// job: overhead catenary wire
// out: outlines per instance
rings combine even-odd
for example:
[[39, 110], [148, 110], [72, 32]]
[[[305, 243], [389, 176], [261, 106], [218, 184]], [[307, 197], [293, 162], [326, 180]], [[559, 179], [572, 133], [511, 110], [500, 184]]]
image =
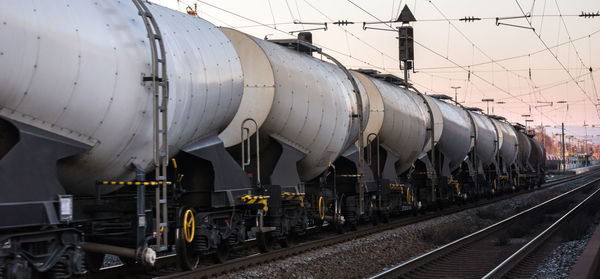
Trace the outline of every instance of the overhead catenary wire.
[[276, 21], [274, 15], [272, 7], [271, 2], [270, 0], [267, 0], [270, 10], [273, 21], [273, 25], [274, 27], [272, 28], [277, 29]]
[[569, 41], [574, 49], [577, 56], [581, 64], [585, 69], [586, 67], [586, 66], [577, 49], [573, 42], [570, 34], [569, 29], [568, 29], [563, 16], [562, 17], [560, 7], [558, 4], [557, 0], [555, 0], [555, 2], [558, 12], [559, 12], [560, 20], [562, 23], [564, 27], [568, 37]]
[[[510, 71], [510, 70], [505, 67], [490, 56], [485, 52], [476, 44], [469, 38], [457, 27], [449, 20], [447, 20], [450, 26], [451, 26], [466, 40], [481, 53], [488, 59], [489, 59], [492, 64], [496, 64], [506, 71]], [[437, 6], [431, 0], [427, 1], [430, 3], [443, 18], [448, 19], [448, 18]], [[522, 76], [511, 71], [514, 74], [518, 77], [525, 79], [527, 79], [527, 77]]]
[[[337, 50], [326, 47], [323, 46], [323, 49], [326, 49], [334, 53], [348, 57], [365, 65], [367, 65], [376, 69], [381, 69], [385, 71], [388, 69], [386, 69], [368, 62], [364, 60], [349, 56], [349, 55]], [[265, 24], [241, 15], [233, 13], [229, 11], [224, 10], [214, 5], [209, 4], [204, 1], [198, 0], [198, 2], [206, 4], [215, 8], [229, 13], [241, 18], [257, 24], [257, 25], [262, 26], [269, 28], [274, 29], [274, 28], [268, 24]], [[287, 32], [279, 29], [275, 29], [277, 31], [288, 36]], [[488, 83], [489, 81], [485, 79], [478, 76], [484, 82]], [[461, 80], [466, 81], [466, 79], [454, 79], [457, 80]], [[499, 90], [504, 91], [511, 93], [505, 90]], [[386, 55], [384, 52], [382, 55]], [[315, 44], [319, 46], [321, 45]], [[515, 97], [510, 97], [513, 98]], [[543, 116], [546, 117], [548, 116]]]
[[[465, 67], [471, 66], [472, 67], [485, 65], [493, 63], [500, 62], [517, 59], [527, 57], [533, 55], [539, 54], [547, 51], [546, 47], [529, 53], [498, 59], [494, 61], [489, 61], [477, 63], [472, 63], [469, 65], [461, 65]], [[560, 47], [571, 43], [571, 41], [574, 42], [587, 38], [592, 38], [590, 37], [600, 33], [600, 29], [599, 29], [591, 33], [569, 41], [569, 40], [563, 42], [552, 46], [550, 48]], [[439, 67], [423, 67], [417, 69], [419, 70], [437, 69], [454, 68], [459, 68], [456, 66], [443, 66]], [[590, 55], [591, 58], [591, 52]]]
[[[535, 29], [531, 30], [533, 31], [541, 42], [560, 65], [571, 78], [575, 84], [583, 93], [593, 104], [597, 104], [581, 86], [575, 79], [571, 73], [565, 66], [558, 58], [556, 54], [549, 48], [547, 44], [535, 30]], [[523, 14], [524, 15], [526, 14], [525, 13], [518, 0], [514, 0], [519, 8]], [[530, 20], [527, 18], [525, 18], [530, 27], [534, 28], [533, 27]], [[599, 120], [600, 120], [600, 111], [596, 108], [596, 113]]]
[[[280, 29], [276, 29], [269, 25], [247, 17], [227, 10], [207, 2], [202, 0], [193, 0], [206, 5], [218, 10], [251, 22], [260, 26], [272, 29], [289, 37], [294, 37], [286, 31]], [[325, 46], [321, 45], [315, 43], [315, 45], [334, 53], [345, 56], [376, 69], [385, 70], [379, 66], [373, 64], [361, 59], [354, 57], [348, 55], [337, 50], [329, 48]]]
[[[486, 79], [475, 73], [471, 73], [477, 77], [484, 82], [499, 90], [504, 93], [528, 105], [528, 103], [512, 94], [512, 93], [504, 89], [499, 87], [492, 82]], [[414, 43], [420, 46], [434, 54], [442, 58], [466, 71], [468, 70], [454, 61], [448, 58], [436, 51], [415, 40]], [[390, 24], [385, 22], [369, 12], [362, 7], [351, 0], [346, 0], [367, 14], [380, 22], [382, 22], [393, 30], [393, 26]], [[537, 108], [534, 108], [541, 113], [540, 114], [551, 122], [556, 123], [553, 119], [544, 114], [542, 111]]]

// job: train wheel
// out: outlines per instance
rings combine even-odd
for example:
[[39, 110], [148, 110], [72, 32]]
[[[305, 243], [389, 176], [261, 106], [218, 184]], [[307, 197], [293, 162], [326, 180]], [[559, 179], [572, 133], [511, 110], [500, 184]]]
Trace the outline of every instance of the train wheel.
[[101, 253], [86, 252], [84, 257], [85, 265], [86, 269], [91, 272], [98, 272], [102, 266], [104, 261], [105, 255]]
[[213, 257], [216, 264], [217, 263], [223, 263], [227, 261], [229, 257], [230, 251], [230, 249], [227, 244], [221, 243], [218, 247]]
[[285, 248], [293, 246], [295, 243], [295, 235], [294, 233], [290, 233], [284, 238], [279, 240], [279, 243], [281, 247]]
[[345, 232], [344, 224], [335, 224], [335, 229], [338, 234], [344, 234]]
[[259, 232], [256, 236], [256, 239], [259, 250], [263, 253], [268, 252], [272, 249], [273, 245], [273, 241], [272, 236], [268, 233], [263, 232]]
[[377, 226], [378, 224], [377, 214], [374, 202], [372, 199], [369, 203], [369, 219], [373, 226]]
[[349, 226], [351, 231], [356, 231], [358, 228], [358, 222], [356, 221], [354, 221], [350, 223]]
[[377, 214], [373, 213], [375, 214], [373, 214], [370, 216], [370, 220], [373, 226], [377, 226], [379, 223], [378, 217]]
[[386, 224], [384, 223], [389, 223], [389, 213], [385, 212], [383, 212], [381, 218], [383, 223]]
[[193, 240], [195, 232], [194, 212], [192, 209], [188, 209], [183, 214], [181, 223], [183, 227], [177, 228], [176, 235], [176, 249], [180, 264], [182, 269], [187, 270], [192, 270], [198, 267], [200, 260], [200, 255], [194, 252], [193, 245]]

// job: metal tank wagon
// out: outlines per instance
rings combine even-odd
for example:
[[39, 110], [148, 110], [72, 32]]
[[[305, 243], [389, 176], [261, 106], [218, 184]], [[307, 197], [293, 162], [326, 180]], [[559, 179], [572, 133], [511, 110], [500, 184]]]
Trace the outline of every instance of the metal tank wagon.
[[360, 222], [385, 223], [390, 216], [408, 210], [426, 210], [542, 184], [545, 173], [545, 149], [522, 127], [452, 102], [443, 96], [424, 95], [400, 78], [368, 69], [349, 69], [311, 43], [311, 35], [303, 32], [297, 40], [263, 40], [229, 28], [219, 28], [208, 21], [140, 0], [112, 1], [25, 2], [13, 0], [4, 2], [0, 15], [0, 190], [0, 277], [26, 278], [33, 274], [50, 274], [61, 277], [77, 276], [100, 269], [105, 254], [114, 254], [127, 261], [153, 265], [157, 254], [175, 250], [182, 268], [193, 269], [207, 255], [218, 262], [227, 260], [229, 252], [254, 237], [261, 252], [271, 250], [275, 241], [285, 248], [313, 227], [327, 223], [338, 232], [355, 228]]

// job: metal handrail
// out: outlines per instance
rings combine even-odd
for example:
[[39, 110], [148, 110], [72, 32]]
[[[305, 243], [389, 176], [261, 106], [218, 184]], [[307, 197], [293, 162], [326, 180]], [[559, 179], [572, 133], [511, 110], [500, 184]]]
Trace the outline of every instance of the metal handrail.
[[[250, 165], [251, 159], [251, 155], [250, 148], [251, 150], [250, 141], [250, 128], [245, 126], [249, 122], [254, 124], [256, 132], [256, 167], [257, 185], [259, 186], [261, 185], [260, 170], [260, 160], [259, 127], [256, 121], [252, 118], [246, 118], [241, 125], [241, 159], [242, 163], [241, 165], [243, 170], [245, 171], [245, 166]], [[246, 140], [244, 136], [244, 132], [245, 130], [247, 135]], [[244, 151], [245, 147], [248, 151]], [[245, 154], [247, 152], [247, 157]], [[246, 142], [246, 144], [243, 143]]]

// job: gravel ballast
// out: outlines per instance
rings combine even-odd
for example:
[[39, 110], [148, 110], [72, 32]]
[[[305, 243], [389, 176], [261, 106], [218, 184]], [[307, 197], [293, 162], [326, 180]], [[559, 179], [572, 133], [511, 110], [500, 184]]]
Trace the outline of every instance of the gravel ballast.
[[380, 272], [390, 267], [431, 250], [437, 247], [492, 224], [515, 213], [544, 201], [551, 197], [575, 187], [572, 182], [570, 186], [553, 187], [522, 195], [509, 200], [504, 200], [497, 203], [444, 216], [378, 233], [362, 238], [312, 251], [296, 256], [251, 268], [235, 274], [226, 274], [220, 278], [363, 278]]
[[569, 275], [572, 269], [576, 264], [598, 226], [598, 218], [589, 227], [586, 234], [581, 239], [565, 242], [559, 245], [545, 261], [545, 262], [532, 277], [536, 279], [551, 279], [568, 278]]

